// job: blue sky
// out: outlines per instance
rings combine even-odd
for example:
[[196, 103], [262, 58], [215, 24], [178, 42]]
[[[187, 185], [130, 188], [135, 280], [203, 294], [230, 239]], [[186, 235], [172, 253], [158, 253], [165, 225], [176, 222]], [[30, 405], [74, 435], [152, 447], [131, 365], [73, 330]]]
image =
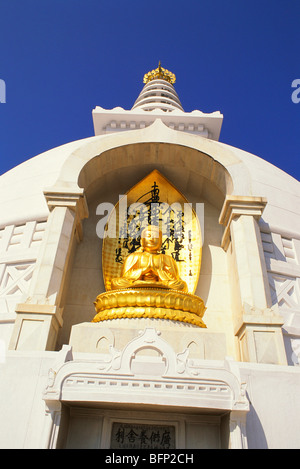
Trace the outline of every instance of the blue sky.
[[204, 112], [222, 111], [224, 118], [220, 141], [253, 153], [267, 160], [300, 180], [300, 105], [292, 102], [292, 81], [300, 78], [299, 46], [300, 42], [300, 0], [294, 0], [110, 0], [0, 0], [0, 78], [6, 82], [6, 103], [0, 103], [0, 174], [42, 152], [65, 143], [93, 135], [92, 110], [97, 104], [109, 110], [117, 105], [130, 110], [143, 85], [143, 75], [161, 62], [162, 66], [175, 73], [177, 78], [175, 87], [185, 111], [200, 110]]

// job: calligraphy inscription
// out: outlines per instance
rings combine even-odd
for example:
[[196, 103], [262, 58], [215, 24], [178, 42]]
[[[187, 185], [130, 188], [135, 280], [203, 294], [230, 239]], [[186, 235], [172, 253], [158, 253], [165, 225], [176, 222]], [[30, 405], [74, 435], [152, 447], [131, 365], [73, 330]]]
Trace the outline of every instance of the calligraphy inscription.
[[111, 441], [111, 449], [166, 449], [164, 450], [175, 449], [175, 426], [138, 424], [134, 423], [131, 424], [114, 422], [112, 426]]
[[[158, 225], [166, 216], [168, 220], [167, 229], [168, 236], [164, 240], [161, 247], [161, 253], [165, 254], [167, 249], [173, 249], [171, 255], [176, 262], [182, 262], [186, 261], [180, 255], [180, 251], [184, 248], [183, 241], [185, 237], [184, 222], [184, 214], [182, 210], [176, 212], [170, 207], [160, 201], [160, 188], [154, 180], [154, 183], [149, 191], [141, 196], [135, 203], [140, 203], [140, 208], [134, 216], [127, 212], [127, 216], [126, 225], [120, 229], [120, 234], [119, 245], [116, 251], [115, 261], [121, 264], [125, 261], [122, 251], [126, 251], [125, 257], [140, 247], [141, 243], [140, 236], [136, 236], [137, 229], [140, 233], [142, 226], [153, 225]], [[191, 234], [189, 231], [189, 260], [191, 260], [192, 253]], [[127, 237], [124, 236], [127, 232]], [[190, 275], [193, 275], [190, 270]]]

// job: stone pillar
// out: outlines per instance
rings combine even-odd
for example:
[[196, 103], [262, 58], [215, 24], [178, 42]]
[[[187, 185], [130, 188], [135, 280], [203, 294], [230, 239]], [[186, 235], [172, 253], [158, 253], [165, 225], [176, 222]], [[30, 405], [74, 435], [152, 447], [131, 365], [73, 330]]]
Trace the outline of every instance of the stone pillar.
[[232, 283], [233, 301], [235, 308], [234, 318], [236, 335], [239, 341], [241, 360], [246, 361], [265, 363], [287, 364], [281, 328], [283, 321], [277, 312], [277, 308], [272, 305], [271, 297], [261, 238], [258, 222], [267, 203], [266, 199], [259, 197], [237, 196], [227, 196], [222, 209], [219, 222], [224, 225], [224, 234], [222, 240], [222, 246], [225, 251], [229, 250], [231, 257], [231, 266], [230, 275]]
[[44, 192], [50, 212], [45, 234], [31, 283], [28, 297], [25, 303], [17, 305], [16, 311], [17, 316], [9, 348], [16, 350], [54, 350], [58, 332], [63, 323], [62, 316], [63, 306], [61, 302], [66, 277], [71, 260], [72, 248], [74, 240], [80, 241], [82, 237], [82, 231], [81, 220], [89, 215], [83, 192], [71, 193], [57, 192]]
[[46, 403], [44, 427], [41, 436], [41, 440], [40, 449], [56, 449], [57, 445], [58, 435], [60, 429], [62, 409], [62, 405], [60, 401], [50, 401], [52, 402]]
[[248, 445], [246, 433], [246, 423], [247, 413], [244, 411], [239, 411], [233, 410], [235, 411], [231, 411], [229, 419], [229, 449], [248, 449]]

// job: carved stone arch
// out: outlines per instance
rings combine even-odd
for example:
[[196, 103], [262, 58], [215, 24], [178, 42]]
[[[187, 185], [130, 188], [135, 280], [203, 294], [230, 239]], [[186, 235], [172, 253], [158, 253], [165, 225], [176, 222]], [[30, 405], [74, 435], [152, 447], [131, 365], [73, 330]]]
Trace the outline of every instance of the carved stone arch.
[[101, 333], [98, 338], [96, 342], [96, 348], [98, 352], [106, 353], [110, 353], [109, 352], [110, 347], [114, 347], [115, 343], [115, 340], [114, 335], [111, 330], [107, 327], [105, 327], [101, 329]]
[[[85, 235], [85, 227], [94, 230], [93, 247], [95, 253], [102, 255], [100, 243], [95, 233], [97, 221], [95, 208], [102, 200], [116, 203], [119, 195], [123, 194], [152, 170], [157, 169], [192, 203], [201, 201], [201, 198], [212, 202], [217, 208], [214, 213], [214, 221], [218, 224], [218, 215], [227, 195], [236, 192], [237, 173], [244, 174], [244, 188], [251, 183], [246, 168], [242, 173], [236, 170], [244, 166], [237, 156], [225, 146], [218, 143], [168, 129], [161, 121], [157, 121], [146, 129], [86, 139], [65, 161], [55, 185], [47, 193], [48, 204], [52, 211], [58, 213], [62, 205], [74, 215], [75, 234], [81, 241]], [[75, 324], [70, 308], [64, 308], [64, 322], [57, 346], [67, 341], [70, 327]], [[90, 321], [90, 311], [86, 307], [80, 311], [80, 322]], [[81, 254], [86, 246], [85, 241], [74, 248], [72, 255]], [[81, 202], [86, 195], [89, 210], [83, 211], [77, 199]], [[84, 216], [89, 219], [82, 228], [80, 222]], [[111, 199], [107, 199], [107, 189], [111, 189]], [[69, 246], [73, 245], [72, 233], [69, 240]], [[99, 287], [100, 291], [104, 289], [101, 278]], [[195, 200], [190, 197], [187, 191], [191, 191]], [[113, 180], [114, 188], [109, 188]], [[98, 277], [102, 277], [100, 268]], [[206, 293], [210, 288], [206, 285]]]
[[165, 373], [171, 374], [171, 375], [176, 373], [177, 363], [176, 355], [171, 345], [160, 337], [160, 332], [158, 332], [154, 329], [150, 328], [146, 328], [141, 334], [126, 345], [120, 358], [120, 370], [125, 373], [132, 373], [132, 362], [136, 357], [137, 353], [142, 350], [151, 349], [156, 350], [165, 364]]
[[[83, 360], [73, 360], [71, 348], [67, 346], [59, 354], [59, 359], [53, 368], [49, 370], [48, 382], [43, 397], [46, 404], [46, 411], [42, 443], [45, 448], [55, 447], [57, 438], [58, 429], [60, 425], [62, 404], [75, 405], [84, 402], [90, 406], [97, 406], [115, 402], [130, 404], [157, 406], [158, 412], [164, 406], [170, 406], [180, 412], [187, 408], [211, 411], [230, 412], [228, 427], [231, 448], [247, 448], [246, 429], [246, 416], [249, 410], [249, 403], [246, 396], [244, 384], [240, 380], [239, 371], [235, 362], [228, 360], [221, 362], [211, 362], [199, 361], [191, 367], [186, 366], [187, 357], [185, 353], [176, 354], [170, 344], [161, 338], [156, 330], [149, 328], [132, 341], [120, 352], [113, 350], [110, 361], [106, 356], [99, 354], [98, 358]], [[169, 360], [167, 372], [163, 375], [158, 374], [147, 376], [132, 373], [129, 365], [125, 371], [124, 365], [129, 364], [134, 353], [146, 346], [150, 346], [160, 351]], [[158, 394], [160, 400], [158, 405]]]
[[199, 356], [204, 357], [204, 345], [202, 340], [198, 340], [195, 338], [193, 339], [188, 341], [186, 349], [187, 348], [189, 352], [189, 358], [192, 358], [196, 356], [199, 357]]
[[182, 178], [182, 171], [189, 169], [196, 175], [214, 183], [224, 197], [229, 194], [247, 194], [251, 186], [251, 179], [248, 171], [242, 161], [231, 151], [230, 147], [210, 140], [194, 136], [190, 134], [169, 129], [159, 119], [150, 126], [143, 130], [135, 130], [114, 135], [98, 136], [83, 140], [82, 145], [70, 154], [63, 165], [59, 176], [52, 189], [68, 188], [70, 192], [76, 192], [82, 188], [88, 194], [97, 180], [102, 180], [114, 170], [116, 178], [121, 178], [120, 172], [125, 175], [127, 168], [129, 176], [139, 170], [141, 174], [136, 174], [136, 180], [129, 181], [128, 187], [130, 187], [153, 169], [163, 170], [168, 166], [169, 174], [164, 174], [181, 190], [176, 181], [176, 169]]
[[118, 148], [113, 148], [91, 158], [82, 168], [78, 176], [78, 184], [85, 192], [88, 201], [92, 201], [96, 194], [105, 194], [110, 192], [117, 182], [118, 194], [123, 194], [154, 170], [160, 171], [183, 195], [190, 191], [195, 193], [196, 198], [195, 202], [204, 198], [221, 209], [225, 199], [226, 195], [233, 193], [234, 188], [232, 179], [227, 168], [211, 156], [196, 149], [172, 143], [150, 142], [139, 142], [141, 143], [128, 144]]

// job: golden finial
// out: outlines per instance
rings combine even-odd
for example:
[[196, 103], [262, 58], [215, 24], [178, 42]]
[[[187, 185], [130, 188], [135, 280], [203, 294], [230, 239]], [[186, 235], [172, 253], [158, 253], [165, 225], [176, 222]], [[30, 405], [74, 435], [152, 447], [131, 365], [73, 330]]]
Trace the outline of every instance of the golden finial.
[[149, 72], [144, 75], [143, 83], [147, 83], [155, 79], [162, 79], [172, 84], [174, 84], [176, 80], [176, 78], [175, 74], [161, 67], [161, 63], [159, 60], [159, 63], [158, 68]]

